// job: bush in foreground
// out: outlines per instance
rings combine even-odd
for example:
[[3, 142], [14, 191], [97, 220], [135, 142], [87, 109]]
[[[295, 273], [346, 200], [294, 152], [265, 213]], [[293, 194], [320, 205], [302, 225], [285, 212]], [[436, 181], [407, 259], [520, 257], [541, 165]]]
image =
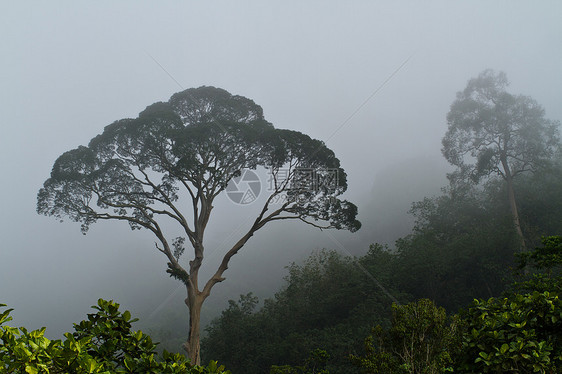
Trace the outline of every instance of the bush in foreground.
[[[29, 331], [23, 327], [15, 328], [4, 324], [11, 320], [10, 313], [13, 309], [8, 309], [0, 313], [0, 372], [37, 374], [42, 373], [101, 373], [106, 374], [117, 373], [224, 374], [231, 373], [212, 360], [207, 366], [191, 366], [189, 361], [183, 355], [164, 352], [160, 358], [156, 352], [156, 345], [149, 336], [140, 331], [131, 331], [131, 323], [138, 319], [132, 319], [129, 310], [121, 313], [116, 302], [99, 299], [97, 305], [92, 307], [98, 311], [88, 315], [88, 319], [74, 325], [75, 333], [64, 333], [65, 340], [50, 340], [44, 336], [45, 328], [39, 330]], [[7, 306], [0, 303], [0, 307]]]
[[464, 316], [467, 322], [466, 330], [463, 339], [463, 347], [462, 354], [458, 363], [459, 372], [464, 373], [559, 373], [562, 368], [562, 302], [557, 295], [546, 292], [535, 292], [526, 294], [514, 294], [509, 297], [485, 300], [475, 300], [473, 305]]

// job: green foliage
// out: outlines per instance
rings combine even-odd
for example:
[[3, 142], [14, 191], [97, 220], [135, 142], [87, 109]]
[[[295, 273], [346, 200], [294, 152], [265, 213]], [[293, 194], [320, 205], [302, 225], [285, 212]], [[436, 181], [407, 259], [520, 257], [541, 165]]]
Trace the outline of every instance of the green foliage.
[[393, 257], [383, 246], [373, 245], [368, 255], [358, 259], [343, 256], [333, 251], [321, 251], [311, 256], [301, 265], [293, 264], [288, 267], [289, 274], [282, 290], [276, 293], [273, 299], [266, 300], [261, 310], [256, 310], [257, 300], [251, 295], [242, 296], [238, 302], [231, 301], [228, 308], [207, 327], [207, 335], [202, 341], [202, 357], [212, 357], [222, 362], [233, 371], [249, 374], [269, 372], [271, 365], [289, 365], [295, 370], [309, 359], [308, 353], [320, 347], [329, 355], [325, 368], [332, 374], [349, 374], [357, 371], [349, 366], [348, 355], [361, 350], [365, 330], [376, 324], [387, 325], [392, 301], [373, 280], [374, 276], [392, 295], [402, 300], [408, 298], [391, 287]]
[[[94, 308], [98, 313], [88, 314], [88, 319], [74, 325], [75, 333], [64, 333], [65, 340], [50, 340], [44, 336], [45, 328], [39, 330], [29, 331], [23, 327], [15, 328], [4, 325], [11, 320], [10, 313], [13, 309], [7, 309], [0, 314], [0, 373], [27, 373], [31, 374], [44, 373], [102, 373], [106, 374], [121, 373], [222, 374], [231, 373], [212, 360], [207, 367], [191, 366], [189, 361], [183, 355], [164, 352], [160, 358], [155, 352], [156, 345], [149, 336], [139, 331], [131, 331], [131, 324], [138, 319], [131, 319], [130, 311], [119, 312], [119, 304], [100, 299]], [[0, 307], [6, 306], [0, 303]]]
[[535, 292], [528, 294], [513, 294], [509, 297], [485, 300], [475, 300], [473, 305], [463, 316], [467, 323], [466, 330], [463, 340], [463, 351], [458, 360], [458, 366], [459, 372], [470, 373], [558, 373], [562, 368], [562, 302], [559, 297], [547, 292]]
[[201, 346], [203, 359], [213, 357], [224, 363], [233, 371], [237, 372], [243, 369], [248, 373], [257, 372], [264, 372], [270, 367], [259, 359], [263, 353], [271, 348], [265, 339], [276, 339], [265, 320], [253, 318], [253, 312], [259, 300], [250, 293], [241, 296], [238, 302], [229, 299], [229, 307], [223, 311], [220, 318], [213, 320], [207, 328], [208, 336], [204, 337]]
[[432, 301], [426, 299], [422, 299], [416, 302], [401, 306], [394, 304], [392, 309], [393, 315], [391, 328], [387, 330], [378, 325], [373, 331], [376, 342], [372, 336], [368, 337], [365, 342], [366, 356], [351, 356], [352, 362], [361, 368], [364, 373], [369, 374], [383, 373], [388, 374], [396, 373], [429, 374], [442, 373], [452, 371], [453, 358], [460, 349], [461, 332], [458, 318], [448, 319], [444, 308], [436, 307]]
[[315, 349], [310, 353], [309, 357], [306, 361], [303, 366], [294, 366], [288, 365], [278, 366], [274, 365], [271, 367], [270, 374], [330, 374], [328, 370], [325, 368], [326, 364], [330, 357], [328, 353], [321, 349]]
[[520, 272], [518, 281], [511, 287], [518, 292], [534, 292], [532, 291], [556, 293], [561, 296], [562, 292], [562, 236], [542, 237], [543, 246], [535, 248], [534, 250], [524, 253], [518, 255], [519, 261], [518, 271]]
[[[562, 358], [562, 311], [558, 293], [549, 291], [560, 289], [560, 281], [554, 275], [559, 264], [561, 236], [543, 238], [544, 246], [520, 257], [531, 270], [553, 275], [550, 283], [541, 285], [526, 283], [530, 293], [510, 293], [505, 297], [477, 301], [461, 316], [447, 317], [445, 310], [426, 299], [400, 306], [395, 304], [392, 308], [392, 321], [387, 321], [389, 298], [363, 271], [373, 275], [393, 295], [404, 301], [410, 297], [391, 286], [408, 284], [400, 282], [408, 271], [418, 273], [418, 268], [403, 268], [405, 263], [415, 266], [415, 261], [423, 261], [421, 255], [406, 262], [412, 253], [402, 252], [395, 254], [378, 245], [371, 246], [367, 255], [358, 259], [347, 258], [330, 251], [319, 252], [300, 265], [291, 264], [285, 287], [256, 312], [258, 300], [250, 294], [241, 297], [238, 302], [231, 301], [229, 307], [208, 329], [209, 334], [202, 344], [207, 356], [215, 356], [236, 370], [251, 374], [267, 372], [270, 366], [273, 373], [302, 373], [312, 369], [304, 353], [321, 346], [330, 357], [322, 368], [332, 373], [353, 373], [360, 369], [367, 373], [437, 373], [452, 372], [479, 373], [533, 372], [544, 373], [559, 372]], [[463, 235], [463, 231], [443, 236], [443, 240], [451, 240], [457, 248], [469, 247], [483, 242], [490, 233], [479, 236], [469, 231]], [[471, 268], [453, 267], [456, 253], [450, 253], [450, 263], [441, 260], [438, 265], [459, 272], [458, 277], [479, 279]], [[379, 324], [365, 343], [365, 355], [358, 345], [366, 328]], [[498, 253], [476, 252], [487, 261], [502, 261]], [[425, 272], [406, 279], [413, 284], [428, 282]], [[439, 210], [426, 210], [427, 223], [435, 225]], [[456, 286], [462, 293], [462, 285], [455, 284], [446, 290], [454, 294]], [[350, 362], [344, 358], [350, 355], [357, 368], [350, 367]], [[439, 257], [432, 257], [425, 263], [436, 262]], [[501, 294], [504, 280], [496, 289]], [[469, 243], [469, 238], [480, 238], [474, 243]], [[506, 251], [503, 256], [510, 256], [514, 251]], [[474, 220], [474, 228], [481, 224]], [[436, 286], [447, 287], [445, 282]], [[450, 251], [454, 246], [445, 246]]]
[[511, 273], [510, 268], [514, 264], [513, 255], [517, 243], [511, 217], [503, 205], [504, 199], [494, 185], [484, 189], [471, 187], [446, 189], [442, 195], [424, 200], [413, 204], [412, 212], [416, 219], [414, 229], [412, 233], [396, 242], [398, 254], [395, 281], [401, 291], [411, 294], [415, 299], [428, 298], [452, 312], [469, 305], [474, 298], [486, 298], [500, 295], [510, 282]]
[[545, 270], [550, 273], [551, 273], [554, 268], [562, 266], [562, 236], [542, 237], [542, 243], [544, 247], [539, 247], [532, 251], [519, 255], [520, 261], [520, 269], [524, 269], [528, 265], [540, 270]]
[[[541, 245], [543, 236], [550, 236], [562, 232], [562, 195], [560, 192], [562, 189], [562, 157], [558, 156], [552, 160], [552, 165], [546, 168], [542, 168], [534, 173], [520, 176], [514, 183], [514, 188], [516, 189], [520, 213], [524, 230], [530, 249]], [[508, 192], [504, 189], [499, 191], [501, 195], [505, 196]]]
[[365, 341], [366, 356], [352, 356], [352, 361], [367, 374], [382, 373], [443, 373], [447, 372], [470, 373], [536, 373], [551, 374], [560, 372], [562, 368], [562, 300], [555, 294], [534, 291], [526, 294], [513, 293], [503, 298], [491, 298], [487, 300], [475, 300], [470, 308], [459, 316], [447, 319], [444, 309], [435, 307], [431, 301], [423, 300], [403, 306], [393, 306], [392, 328], [386, 330], [378, 326]]

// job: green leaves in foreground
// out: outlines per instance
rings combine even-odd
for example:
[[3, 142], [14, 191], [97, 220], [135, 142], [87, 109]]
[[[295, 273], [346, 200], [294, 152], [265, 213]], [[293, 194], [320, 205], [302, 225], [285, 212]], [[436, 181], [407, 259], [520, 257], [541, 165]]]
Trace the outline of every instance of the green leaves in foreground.
[[557, 295], [546, 292], [535, 292], [527, 294], [516, 294], [503, 298], [476, 301], [466, 314], [467, 327], [463, 343], [463, 355], [459, 363], [460, 372], [497, 373], [555, 373], [562, 369], [562, 302]]
[[[11, 320], [10, 313], [13, 309], [7, 309], [0, 314], [0, 372], [37, 374], [38, 373], [144, 373], [229, 374], [229, 372], [212, 360], [207, 367], [191, 366], [189, 361], [182, 355], [165, 352], [159, 358], [155, 350], [157, 343], [153, 343], [150, 337], [141, 331], [131, 331], [131, 323], [138, 319], [132, 319], [128, 311], [121, 313], [117, 303], [100, 299], [95, 307], [97, 313], [88, 314], [88, 319], [74, 325], [75, 332], [64, 334], [65, 340], [50, 340], [44, 336], [45, 328], [29, 332], [24, 327], [16, 328], [4, 325]], [[0, 307], [6, 307], [3, 303]]]

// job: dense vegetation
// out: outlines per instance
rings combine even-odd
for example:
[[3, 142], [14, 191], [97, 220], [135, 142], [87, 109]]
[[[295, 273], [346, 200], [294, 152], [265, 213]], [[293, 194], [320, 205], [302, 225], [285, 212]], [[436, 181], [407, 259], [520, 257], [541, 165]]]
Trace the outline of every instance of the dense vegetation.
[[436, 306], [432, 301], [425, 299], [403, 306], [393, 305], [392, 327], [386, 330], [378, 326], [365, 341], [366, 354], [362, 356], [351, 356], [352, 361], [366, 373], [439, 373], [446, 372], [469, 373], [558, 373], [562, 367], [562, 301], [559, 297], [562, 284], [562, 277], [553, 270], [559, 270], [562, 263], [562, 236], [543, 238], [543, 246], [520, 256], [519, 270], [534, 270], [526, 275], [501, 297], [484, 300], [474, 300], [469, 307], [458, 315], [447, 317], [444, 309]]
[[[521, 269], [533, 270], [517, 277], [517, 281], [494, 297], [471, 301], [459, 315], [450, 314], [427, 298], [401, 305], [392, 302], [385, 293], [392, 292], [403, 301], [413, 297], [391, 288], [383, 290], [361, 270], [373, 271], [379, 267], [383, 288], [405, 273], [393, 273], [392, 269], [400, 269], [400, 259], [379, 246], [372, 246], [368, 254], [358, 260], [327, 251], [316, 253], [302, 266], [292, 264], [285, 288], [256, 312], [257, 299], [250, 294], [241, 296], [238, 302], [231, 301], [228, 309], [207, 328], [208, 336], [203, 342], [203, 355], [217, 358], [235, 372], [254, 373], [267, 373], [271, 366], [272, 373], [319, 373], [309, 368], [313, 364], [328, 373], [352, 373], [361, 371], [367, 373], [440, 373], [446, 371], [469, 373], [539, 372], [554, 373], [562, 367], [562, 301], [559, 297], [562, 286], [562, 279], [559, 275], [562, 258], [562, 235], [543, 238], [543, 246], [522, 256]], [[373, 335], [368, 337], [363, 351], [363, 339], [374, 325]], [[489, 289], [476, 290], [486, 295]]]
[[[340, 367], [344, 372], [350, 363], [340, 359], [348, 352], [358, 350], [362, 345], [362, 340], [372, 325], [385, 323], [385, 318], [389, 313], [392, 300], [362, 270], [378, 275], [384, 284], [390, 284], [393, 256], [378, 246], [372, 246], [368, 256], [356, 261], [332, 251], [322, 251], [309, 258], [304, 265], [291, 264], [285, 288], [276, 294], [274, 299], [266, 300], [263, 308], [256, 312], [257, 299], [250, 294], [241, 297], [238, 302], [231, 301], [228, 309], [207, 328], [208, 335], [203, 341], [203, 357], [215, 357], [236, 372], [257, 373], [266, 373], [271, 365], [303, 363], [315, 348], [322, 348], [328, 351], [332, 358], [327, 362], [330, 369]], [[391, 288], [387, 290], [405, 300], [407, 300]]]

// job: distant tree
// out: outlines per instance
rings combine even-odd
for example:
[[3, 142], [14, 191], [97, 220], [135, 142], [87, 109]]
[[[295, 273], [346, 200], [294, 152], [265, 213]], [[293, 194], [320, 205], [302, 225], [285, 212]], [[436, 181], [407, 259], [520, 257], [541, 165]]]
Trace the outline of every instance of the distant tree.
[[520, 293], [539, 291], [537, 292], [548, 292], [562, 295], [562, 236], [542, 237], [542, 247], [538, 247], [533, 250], [519, 254], [519, 261], [518, 272], [525, 273], [521, 270], [530, 270], [531, 274], [518, 274], [523, 276], [513, 285], [514, 290]]
[[518, 244], [518, 240], [513, 234], [513, 226], [506, 200], [502, 198], [504, 190], [498, 190], [487, 184], [483, 189], [472, 187], [464, 191], [447, 187], [440, 196], [428, 198], [413, 204], [411, 212], [415, 218], [415, 225], [411, 234], [396, 241], [397, 256], [395, 274], [395, 283], [401, 291], [409, 293], [416, 299], [427, 298], [444, 307], [449, 312], [454, 312], [469, 305], [474, 298], [487, 298], [501, 295], [510, 281], [511, 272], [510, 268], [514, 266], [513, 250]]
[[[543, 236], [548, 236], [562, 232], [562, 193], [562, 159], [561, 155], [553, 164], [532, 174], [524, 175], [517, 179], [514, 187], [517, 192], [518, 202], [518, 208], [523, 219], [528, 249], [541, 245]], [[505, 192], [505, 183], [503, 189]]]
[[534, 100], [527, 96], [513, 95], [505, 91], [508, 83], [505, 73], [496, 73], [491, 70], [485, 70], [476, 78], [470, 80], [464, 90], [458, 93], [447, 116], [448, 129], [442, 141], [442, 152], [446, 159], [459, 169], [450, 177], [475, 183], [490, 175], [498, 175], [506, 181], [509, 203], [515, 229], [520, 241], [520, 249], [525, 250], [525, 239], [522, 229], [513, 184], [514, 178], [523, 173], [536, 171], [551, 159], [559, 145], [558, 123], [544, 118], [544, 109]]
[[[148, 107], [135, 119], [124, 119], [107, 126], [102, 134], [92, 139], [87, 147], [81, 146], [62, 155], [56, 160], [50, 177], [39, 192], [37, 209], [39, 213], [59, 218], [67, 217], [82, 224], [82, 230], [85, 234], [90, 225], [99, 220], [127, 221], [133, 230], [142, 228], [151, 231], [158, 241], [156, 247], [168, 260], [168, 273], [186, 286], [190, 321], [188, 340], [184, 346], [193, 363], [200, 363], [200, 315], [202, 305], [216, 283], [222, 282], [230, 261], [256, 232], [270, 222], [282, 220], [299, 220], [316, 227], [356, 230], [361, 226], [356, 219], [357, 207], [337, 197], [347, 189], [346, 175], [334, 153], [321, 142], [296, 131], [276, 129], [264, 119], [262, 109], [251, 100], [214, 87], [201, 87], [174, 94], [168, 102], [159, 102]], [[258, 167], [269, 168], [271, 185], [262, 208], [245, 232], [224, 255], [215, 273], [200, 287], [198, 274], [204, 258], [204, 237], [216, 197], [223, 193], [232, 180], [238, 181], [244, 171]], [[193, 250], [193, 257], [186, 268], [180, 262], [186, 237]], [[169, 222], [176, 222], [184, 233], [183, 237], [171, 238], [168, 233]]]
[[271, 369], [269, 374], [331, 374], [326, 368], [325, 370], [326, 363], [330, 356], [327, 352], [321, 349], [316, 349], [311, 351], [309, 356], [305, 362], [304, 365], [300, 366], [283, 365], [281, 366], [273, 365]]
[[445, 309], [436, 306], [431, 300], [423, 299], [404, 305], [392, 304], [392, 327], [386, 330], [379, 326], [373, 329], [374, 337], [370, 336], [365, 340], [366, 356], [351, 355], [352, 362], [366, 374], [434, 374], [452, 371], [453, 358], [460, 351], [462, 334], [457, 317], [447, 318]]

